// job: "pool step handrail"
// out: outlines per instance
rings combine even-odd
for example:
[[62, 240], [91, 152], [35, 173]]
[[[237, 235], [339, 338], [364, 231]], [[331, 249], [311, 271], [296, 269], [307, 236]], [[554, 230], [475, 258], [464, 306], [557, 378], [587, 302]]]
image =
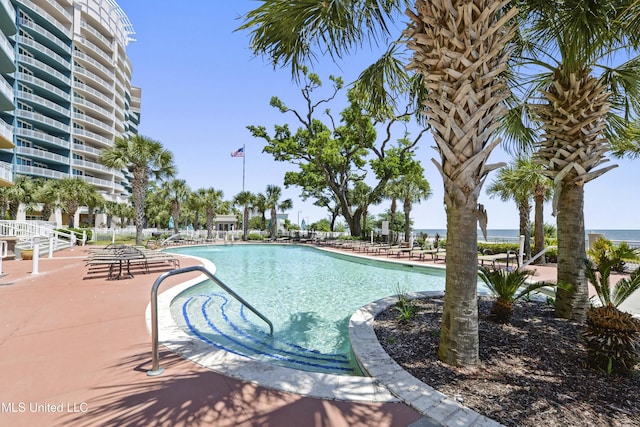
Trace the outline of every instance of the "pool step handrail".
[[160, 285], [166, 278], [176, 275], [195, 271], [199, 271], [207, 276], [211, 280], [245, 306], [251, 311], [268, 324], [270, 330], [270, 334], [273, 335], [273, 326], [272, 322], [241, 297], [233, 291], [211, 272], [202, 266], [191, 266], [169, 271], [159, 276], [155, 281], [151, 289], [151, 318], [152, 340], [152, 369], [146, 372], [148, 376], [156, 376], [161, 374], [165, 370], [159, 366], [159, 350], [157, 300], [158, 289]]

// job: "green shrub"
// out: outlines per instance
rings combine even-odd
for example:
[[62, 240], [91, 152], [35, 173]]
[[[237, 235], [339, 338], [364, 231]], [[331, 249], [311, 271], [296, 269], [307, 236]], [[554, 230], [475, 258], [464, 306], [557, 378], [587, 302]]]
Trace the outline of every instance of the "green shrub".
[[399, 312], [397, 319], [401, 322], [407, 322], [414, 319], [417, 312], [417, 308], [412, 300], [407, 297], [406, 292], [401, 289], [399, 285], [397, 287], [397, 292], [396, 296], [398, 301], [393, 308]]
[[596, 291], [596, 295], [602, 306], [590, 308], [587, 312], [586, 330], [581, 335], [586, 345], [590, 364], [609, 373], [616, 371], [623, 372], [631, 371], [640, 360], [640, 320], [633, 318], [631, 314], [620, 311], [617, 307], [621, 304], [632, 294], [640, 289], [640, 271], [636, 271], [627, 278], [620, 279], [614, 287], [610, 287], [610, 273], [620, 260], [615, 251], [606, 250], [596, 254], [599, 262], [595, 267], [591, 260], [585, 259], [587, 277]]
[[488, 319], [498, 323], [508, 323], [513, 315], [513, 302], [524, 297], [528, 297], [530, 293], [536, 290], [549, 285], [544, 282], [539, 282], [531, 284], [527, 284], [527, 280], [534, 272], [527, 270], [517, 270], [509, 271], [505, 269], [491, 269], [484, 267], [479, 267], [479, 276], [497, 299], [493, 304]]
[[506, 253], [510, 251], [518, 253], [519, 249], [519, 243], [492, 243], [478, 242], [478, 251], [481, 253], [485, 253], [485, 251], [490, 251], [494, 254]]
[[247, 235], [247, 240], [252, 241], [261, 241], [265, 239], [261, 234], [255, 233], [251, 233]]
[[631, 371], [640, 359], [639, 346], [638, 341], [640, 337], [640, 320], [633, 318], [631, 314], [620, 311], [611, 304], [605, 306], [589, 309], [587, 313], [587, 327], [581, 336], [586, 345], [590, 364], [597, 369], [600, 369], [609, 373], [614, 372], [620, 372], [625, 373]]

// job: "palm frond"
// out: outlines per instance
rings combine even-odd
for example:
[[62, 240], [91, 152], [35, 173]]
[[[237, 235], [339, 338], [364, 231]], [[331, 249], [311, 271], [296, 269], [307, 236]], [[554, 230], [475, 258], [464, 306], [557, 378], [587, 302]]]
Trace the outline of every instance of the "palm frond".
[[411, 79], [405, 68], [406, 60], [399, 55], [397, 44], [391, 44], [386, 52], [375, 62], [369, 66], [360, 74], [353, 87], [353, 92], [359, 99], [363, 100], [365, 106], [374, 117], [381, 119], [395, 116], [395, 108], [399, 99], [407, 98], [412, 88]]
[[629, 279], [625, 278], [619, 280], [613, 289], [612, 302], [615, 307], [617, 307], [628, 298], [628, 297], [639, 289], [640, 289], [640, 270], [636, 270], [635, 272], [630, 275]]
[[244, 22], [237, 30], [250, 30], [250, 46], [255, 54], [267, 56], [275, 67], [290, 65], [294, 77], [306, 63], [315, 61], [317, 54], [326, 54], [335, 60], [361, 46], [364, 41], [378, 43], [388, 35], [390, 24], [407, 2], [402, 0], [360, 0], [356, 1], [330, 0], [325, 1], [309, 0], [300, 0], [293, 2], [286, 0], [263, 0], [262, 5], [246, 14]]

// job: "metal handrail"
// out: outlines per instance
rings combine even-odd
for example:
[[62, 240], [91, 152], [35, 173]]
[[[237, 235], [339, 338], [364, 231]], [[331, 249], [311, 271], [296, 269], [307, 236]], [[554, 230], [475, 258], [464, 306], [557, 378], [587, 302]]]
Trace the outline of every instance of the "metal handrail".
[[537, 259], [543, 256], [548, 250], [555, 249], [558, 247], [556, 246], [550, 246], [543, 248], [543, 250], [542, 250], [533, 256], [528, 260], [522, 264], [519, 268], [522, 269], [527, 266], [529, 265]]
[[168, 277], [188, 272], [199, 271], [203, 273], [207, 276], [215, 283], [232, 296], [269, 325], [270, 331], [270, 335], [273, 335], [273, 326], [272, 322], [259, 312], [254, 307], [233, 291], [212, 273], [203, 266], [191, 266], [169, 271], [158, 277], [151, 288], [151, 317], [152, 339], [152, 369], [146, 372], [148, 376], [156, 376], [161, 374], [165, 370], [159, 366], [159, 351], [158, 328], [157, 299], [158, 289], [161, 283]]

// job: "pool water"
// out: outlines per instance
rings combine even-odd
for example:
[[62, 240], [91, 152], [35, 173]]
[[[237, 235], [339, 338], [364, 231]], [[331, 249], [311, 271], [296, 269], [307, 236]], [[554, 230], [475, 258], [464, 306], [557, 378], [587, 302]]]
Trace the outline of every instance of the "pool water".
[[303, 246], [269, 244], [265, 245], [235, 245], [174, 248], [171, 252], [193, 255], [208, 259], [215, 264], [217, 277], [271, 321], [274, 326], [273, 338], [269, 334], [269, 328], [262, 320], [215, 284], [208, 280], [189, 289], [173, 300], [171, 307], [172, 314], [177, 323], [202, 340], [215, 347], [250, 358], [302, 370], [335, 374], [360, 375], [352, 356], [348, 336], [348, 321], [352, 314], [363, 305], [387, 296], [416, 291], [444, 290], [445, 276], [443, 270], [394, 264], [342, 255]]

